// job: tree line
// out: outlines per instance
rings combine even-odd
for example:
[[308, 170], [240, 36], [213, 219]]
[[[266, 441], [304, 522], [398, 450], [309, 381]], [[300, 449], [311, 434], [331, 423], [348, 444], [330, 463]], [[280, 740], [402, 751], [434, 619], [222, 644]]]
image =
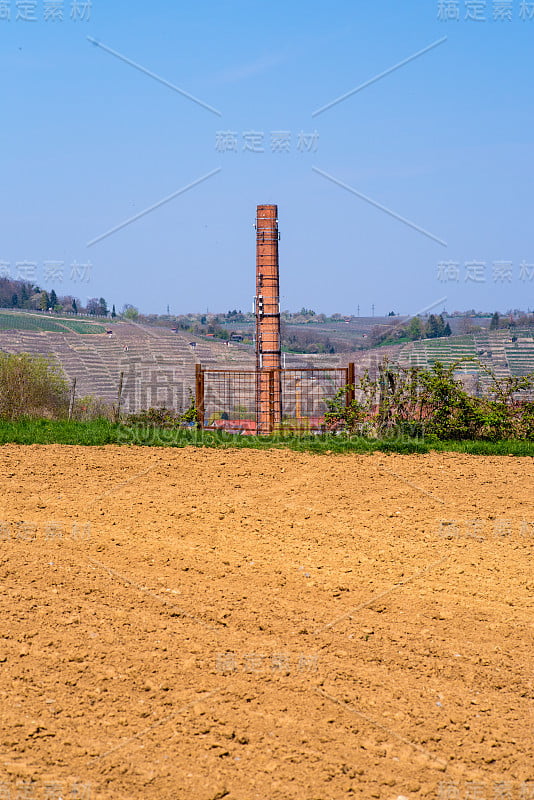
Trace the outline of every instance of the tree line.
[[16, 280], [5, 277], [0, 277], [0, 307], [2, 308], [76, 314], [86, 314], [105, 317], [109, 315], [112, 317], [116, 316], [115, 305], [109, 310], [106, 298], [90, 298], [85, 306], [81, 303], [80, 299], [70, 295], [58, 295], [54, 289], [48, 290], [41, 289], [38, 285], [25, 281]]
[[450, 336], [452, 332], [449, 323], [444, 320], [442, 314], [437, 315], [431, 314], [426, 320], [418, 316], [414, 316], [407, 322], [401, 324], [395, 323], [386, 327], [382, 326], [375, 326], [371, 332], [371, 345], [376, 346], [388, 344], [392, 344], [423, 339], [446, 337]]

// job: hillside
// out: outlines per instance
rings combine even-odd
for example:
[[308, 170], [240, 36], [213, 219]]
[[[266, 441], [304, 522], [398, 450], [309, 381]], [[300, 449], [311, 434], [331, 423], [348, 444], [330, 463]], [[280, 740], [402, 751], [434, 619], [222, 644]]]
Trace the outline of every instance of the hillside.
[[[251, 347], [203, 339], [184, 333], [174, 333], [165, 328], [142, 326], [131, 322], [109, 321], [105, 324], [28, 314], [5, 313], [10, 329], [0, 329], [0, 351], [11, 353], [27, 352], [51, 357], [59, 363], [69, 381], [77, 380], [76, 396], [95, 395], [109, 402], [116, 402], [120, 376], [123, 372], [122, 408], [126, 412], [135, 412], [151, 406], [164, 406], [180, 410], [189, 407], [189, 391], [194, 389], [196, 363], [233, 369], [253, 369], [256, 358]], [[287, 365], [302, 366], [309, 363], [309, 357], [290, 356]]]
[[[253, 369], [255, 362], [253, 347], [233, 342], [228, 343], [193, 336], [187, 333], [122, 321], [83, 320], [7, 312], [0, 314], [0, 351], [11, 353], [29, 352], [53, 357], [61, 366], [69, 381], [77, 379], [77, 396], [95, 395], [109, 402], [116, 401], [120, 375], [124, 375], [122, 408], [128, 413], [152, 406], [164, 406], [184, 410], [189, 404], [189, 391], [194, 389], [195, 364], [226, 369]], [[378, 363], [386, 356], [405, 367], [414, 366], [428, 367], [437, 360], [449, 365], [460, 358], [475, 358], [494, 371], [497, 376], [524, 375], [534, 372], [534, 337], [532, 331], [515, 330], [513, 334], [509, 331], [482, 332], [440, 339], [424, 340], [370, 350], [326, 355], [284, 354], [285, 366], [294, 368], [315, 366], [334, 367], [354, 361], [358, 375], [368, 368], [374, 374]], [[458, 373], [473, 392], [482, 391], [489, 379], [483, 368], [473, 363], [465, 363]]]
[[449, 366], [460, 359], [476, 359], [479, 364], [467, 361], [458, 369], [458, 374], [472, 391], [482, 391], [491, 381], [484, 368], [491, 369], [498, 378], [505, 378], [511, 376], [524, 376], [534, 372], [534, 335], [532, 330], [515, 330], [513, 334], [509, 331], [487, 331], [445, 338], [425, 340], [409, 343], [401, 349], [398, 359], [402, 366], [416, 366], [429, 367], [437, 360]]

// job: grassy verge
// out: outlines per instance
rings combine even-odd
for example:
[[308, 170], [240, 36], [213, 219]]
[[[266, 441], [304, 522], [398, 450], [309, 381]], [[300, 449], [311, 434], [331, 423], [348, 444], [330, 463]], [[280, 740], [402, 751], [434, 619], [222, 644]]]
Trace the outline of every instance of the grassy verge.
[[367, 453], [377, 451], [409, 454], [435, 451], [485, 455], [497, 455], [534, 456], [534, 441], [465, 441], [457, 442], [402, 438], [381, 440], [328, 435], [318, 436], [273, 436], [263, 437], [232, 435], [222, 431], [171, 430], [142, 426], [131, 426], [115, 424], [104, 419], [89, 422], [59, 421], [26, 418], [12, 422], [0, 420], [0, 444], [14, 443], [26, 445], [37, 444], [54, 444], [100, 446], [109, 444], [175, 447], [193, 446], [219, 448], [246, 448], [259, 449], [280, 448], [326, 454], [339, 453]]

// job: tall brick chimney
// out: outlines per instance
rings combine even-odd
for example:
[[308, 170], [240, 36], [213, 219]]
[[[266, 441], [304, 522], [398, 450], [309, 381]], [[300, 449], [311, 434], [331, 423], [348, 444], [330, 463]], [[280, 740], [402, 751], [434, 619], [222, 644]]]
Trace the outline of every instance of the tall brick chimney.
[[255, 306], [256, 328], [256, 407], [257, 433], [264, 434], [272, 432], [281, 423], [281, 353], [280, 330], [278, 231], [278, 210], [276, 205], [258, 205], [257, 209], [256, 230], [256, 287]]

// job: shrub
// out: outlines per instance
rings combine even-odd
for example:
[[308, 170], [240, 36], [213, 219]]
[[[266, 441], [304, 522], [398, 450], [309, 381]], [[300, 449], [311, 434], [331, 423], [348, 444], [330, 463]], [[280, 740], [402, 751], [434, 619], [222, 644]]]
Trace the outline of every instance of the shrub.
[[[377, 378], [373, 380], [366, 371], [356, 387], [343, 387], [332, 399], [326, 401], [325, 428], [332, 431], [343, 431], [350, 434], [369, 434], [378, 437], [389, 437], [395, 433], [437, 438], [441, 440], [474, 440], [497, 441], [505, 439], [532, 439], [534, 434], [534, 403], [524, 399], [523, 392], [531, 390], [534, 385], [534, 376], [512, 377], [498, 379], [486, 369], [492, 382], [486, 397], [473, 397], [467, 393], [461, 381], [453, 377], [461, 361], [446, 367], [436, 361], [430, 369], [405, 369], [390, 365], [385, 358], [379, 366]], [[356, 396], [347, 404], [348, 392]]]
[[137, 413], [127, 415], [126, 420], [127, 424], [142, 425], [167, 429], [177, 428], [185, 424], [189, 425], [197, 422], [197, 412], [193, 395], [190, 390], [189, 397], [189, 407], [183, 412], [179, 412], [164, 407], [156, 408], [152, 407], [147, 410], [143, 410]]
[[164, 407], [157, 408], [153, 407], [135, 413], [127, 415], [126, 419], [128, 423], [132, 424], [152, 426], [160, 428], [172, 428], [180, 425], [180, 415], [172, 409], [168, 409]]
[[69, 387], [60, 367], [50, 359], [40, 356], [33, 356], [27, 353], [17, 354], [0, 353], [0, 417], [11, 420], [24, 416], [33, 416], [61, 418], [67, 415], [69, 400]]

